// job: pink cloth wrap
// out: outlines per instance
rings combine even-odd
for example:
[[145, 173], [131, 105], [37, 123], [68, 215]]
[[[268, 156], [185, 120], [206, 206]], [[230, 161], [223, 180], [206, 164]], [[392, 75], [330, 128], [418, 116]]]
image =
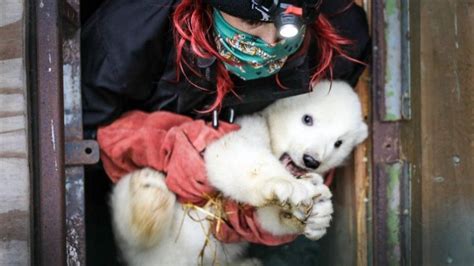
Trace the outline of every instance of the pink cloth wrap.
[[[166, 183], [170, 191], [174, 192], [181, 203], [190, 203], [201, 206], [207, 203], [208, 197], [216, 194], [218, 192], [208, 183], [205, 165], [203, 160], [202, 153], [209, 144], [227, 133], [239, 129], [238, 125], [220, 122], [218, 130], [201, 120], [193, 120], [188, 117], [163, 111], [150, 113], [133, 111], [125, 114], [110, 125], [99, 128], [98, 133], [98, 140], [104, 169], [113, 182], [117, 182], [121, 177], [137, 169], [148, 167], [166, 173]], [[279, 245], [293, 241], [297, 235], [274, 236], [264, 230], [257, 222], [255, 208], [229, 199], [224, 199], [224, 210], [227, 214], [226, 222], [221, 224], [218, 232], [214, 229], [214, 234], [217, 239], [227, 243], [245, 241], [268, 245]]]

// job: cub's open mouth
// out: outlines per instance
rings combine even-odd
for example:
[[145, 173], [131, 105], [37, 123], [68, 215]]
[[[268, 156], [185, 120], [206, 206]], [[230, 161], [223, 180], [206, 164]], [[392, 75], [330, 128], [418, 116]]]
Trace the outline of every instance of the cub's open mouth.
[[296, 177], [299, 177], [309, 172], [307, 170], [302, 168], [295, 164], [291, 157], [286, 153], [284, 153], [280, 158], [279, 160], [292, 175]]

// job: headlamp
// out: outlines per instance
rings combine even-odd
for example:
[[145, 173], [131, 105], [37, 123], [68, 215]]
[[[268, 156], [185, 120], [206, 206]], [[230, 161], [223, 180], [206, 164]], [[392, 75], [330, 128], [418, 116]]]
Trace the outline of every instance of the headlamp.
[[293, 23], [288, 23], [290, 24], [285, 24], [278, 27], [278, 29], [279, 35], [285, 38], [290, 38], [296, 36], [299, 32], [299, 28]]
[[308, 24], [314, 22], [319, 12], [319, 8], [323, 0], [308, 0], [298, 1], [272, 0], [271, 4], [264, 0], [252, 0], [252, 8], [257, 10], [263, 14], [266, 13], [268, 20], [274, 21], [275, 25], [280, 36], [286, 38], [290, 38], [297, 35], [304, 24]]
[[211, 4], [215, 8], [233, 16], [239, 17], [248, 20], [252, 20], [270, 22], [274, 22], [281, 37], [288, 38], [295, 36], [298, 34], [304, 24], [309, 24], [314, 23], [320, 11], [320, 7], [323, 0], [201, 0], [205, 3]]
[[301, 18], [302, 14], [302, 8], [296, 7], [292, 5], [284, 4], [279, 4], [277, 10], [274, 15], [274, 24], [277, 29], [280, 36], [286, 38], [290, 38], [296, 36], [301, 28], [303, 23]]

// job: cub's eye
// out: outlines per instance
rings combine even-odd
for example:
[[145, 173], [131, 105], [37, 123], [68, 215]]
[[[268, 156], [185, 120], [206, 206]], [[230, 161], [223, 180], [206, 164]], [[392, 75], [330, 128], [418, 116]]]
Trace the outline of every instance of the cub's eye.
[[339, 148], [342, 144], [343, 142], [341, 140], [337, 140], [339, 141], [336, 141], [334, 145], [336, 147], [334, 148]]
[[308, 115], [304, 115], [302, 119], [303, 123], [308, 126], [312, 126], [313, 124], [313, 120], [312, 116]]

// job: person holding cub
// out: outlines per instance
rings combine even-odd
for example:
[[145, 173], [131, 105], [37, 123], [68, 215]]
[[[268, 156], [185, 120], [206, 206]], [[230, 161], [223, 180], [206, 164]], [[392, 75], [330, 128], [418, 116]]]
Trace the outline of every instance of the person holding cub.
[[[200, 256], [205, 264], [217, 260], [236, 263], [247, 241], [271, 245], [286, 243], [302, 233], [315, 240], [323, 236], [331, 218], [330, 192], [324, 185], [317, 169], [323, 169], [324, 161], [314, 154], [306, 153], [294, 158], [287, 153], [277, 154], [260, 138], [245, 134], [244, 128], [257, 127], [247, 132], [271, 132], [268, 111], [251, 120], [239, 120], [240, 127], [232, 123], [235, 118], [262, 110], [278, 99], [306, 93], [323, 78], [342, 79], [354, 84], [364, 67], [361, 63], [369, 53], [367, 26], [363, 11], [354, 5], [337, 1], [310, 0], [292, 1], [261, 0], [229, 1], [220, 0], [140, 1], [115, 0], [106, 2], [86, 24], [83, 34], [83, 89], [84, 123], [87, 136], [98, 139], [103, 165], [110, 178], [117, 183], [112, 196], [112, 208], [116, 237], [127, 261], [135, 265], [169, 264], [162, 254], [173, 255], [175, 265], [188, 265]], [[269, 176], [257, 181], [251, 179], [253, 162], [263, 167], [271, 166], [270, 172], [284, 172], [288, 178], [276, 181]], [[240, 171], [239, 166], [252, 165], [244, 173], [245, 178], [223, 178], [223, 174], [230, 175]], [[231, 152], [239, 162], [219, 161], [219, 154]], [[347, 147], [351, 147], [366, 137], [362, 131]], [[248, 144], [246, 152], [239, 152], [244, 147], [234, 145], [243, 139]], [[216, 239], [220, 241], [213, 250], [203, 248]], [[307, 127], [313, 118], [303, 115], [301, 120]], [[174, 242], [163, 236], [176, 231]], [[222, 173], [222, 168], [236, 166], [234, 170]], [[254, 152], [251, 147], [268, 147]], [[210, 220], [201, 228], [203, 220]], [[213, 168], [220, 173], [214, 176]]]

